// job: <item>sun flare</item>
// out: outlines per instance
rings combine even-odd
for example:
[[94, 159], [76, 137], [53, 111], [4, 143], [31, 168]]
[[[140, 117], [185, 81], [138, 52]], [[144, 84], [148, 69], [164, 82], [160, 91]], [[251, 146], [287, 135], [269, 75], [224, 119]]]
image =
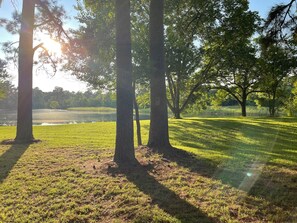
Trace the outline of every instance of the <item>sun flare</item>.
[[42, 43], [43, 48], [45, 48], [48, 52], [50, 55], [54, 56], [58, 56], [58, 57], [62, 55], [62, 47], [60, 43], [50, 38], [49, 36], [41, 34], [40, 36], [39, 34], [40, 40], [43, 44]]
[[61, 44], [49, 38], [50, 39], [47, 39], [45, 40], [43, 46], [52, 54], [56, 54], [54, 55], [60, 56], [62, 53], [61, 48]]

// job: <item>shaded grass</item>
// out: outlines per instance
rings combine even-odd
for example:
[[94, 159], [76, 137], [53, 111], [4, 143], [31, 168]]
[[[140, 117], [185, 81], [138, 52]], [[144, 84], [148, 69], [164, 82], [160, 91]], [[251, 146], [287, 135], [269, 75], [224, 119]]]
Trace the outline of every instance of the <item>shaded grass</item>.
[[[170, 120], [170, 132], [172, 145], [181, 149], [178, 153], [161, 155], [154, 154], [145, 149], [137, 150], [137, 155], [140, 165], [132, 169], [120, 169], [110, 161], [113, 156], [115, 123], [92, 123], [88, 124], [34, 127], [35, 137], [43, 140], [42, 143], [23, 146], [0, 145], [0, 222], [296, 222], [297, 216], [297, 123], [296, 119], [231, 118]], [[0, 141], [14, 137], [15, 127], [0, 127]], [[148, 137], [148, 121], [142, 121], [144, 138]]]

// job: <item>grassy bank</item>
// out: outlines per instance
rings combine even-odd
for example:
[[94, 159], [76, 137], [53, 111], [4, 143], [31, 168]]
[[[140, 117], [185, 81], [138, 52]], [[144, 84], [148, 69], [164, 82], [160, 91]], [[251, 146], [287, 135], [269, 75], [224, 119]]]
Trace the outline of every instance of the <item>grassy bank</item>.
[[[191, 117], [195, 116], [202, 117], [236, 117], [236, 116], [240, 117], [241, 115], [241, 107], [239, 106], [222, 106], [218, 107], [210, 106], [205, 109], [205, 110], [189, 112], [188, 114], [184, 114], [185, 117]], [[269, 113], [268, 108], [264, 107], [259, 108], [255, 106], [247, 106], [247, 116], [258, 117], [268, 117]]]
[[67, 110], [72, 111], [81, 111], [96, 112], [116, 112], [116, 109], [115, 108], [107, 107], [70, 107], [72, 108], [68, 108]]
[[[136, 153], [141, 166], [130, 169], [120, 169], [111, 162], [114, 144], [115, 123], [99, 123], [58, 126], [34, 126], [35, 137], [44, 140], [38, 144], [23, 146], [0, 145], [0, 222], [190, 222], [297, 222], [297, 119], [239, 118], [200, 118], [198, 119], [170, 120], [170, 132], [172, 145], [186, 152], [175, 156], [168, 154], [162, 156], [152, 153], [146, 149], [138, 149]], [[16, 127], [0, 127], [0, 141], [14, 137]], [[143, 138], [147, 138], [149, 121], [143, 121]]]

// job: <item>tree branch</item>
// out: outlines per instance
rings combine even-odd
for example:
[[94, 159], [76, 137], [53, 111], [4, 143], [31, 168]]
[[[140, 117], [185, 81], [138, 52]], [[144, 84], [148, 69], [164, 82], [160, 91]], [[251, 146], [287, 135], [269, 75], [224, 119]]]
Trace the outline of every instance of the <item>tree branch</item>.
[[62, 21], [58, 18], [55, 17], [49, 9], [47, 5], [41, 0], [36, 0], [37, 4], [39, 4], [44, 10], [46, 14], [49, 18], [49, 20], [53, 21], [58, 28], [59, 28], [59, 32], [64, 34], [69, 41], [73, 41], [72, 40], [68, 35], [64, 29], [62, 25]]
[[[37, 49], [42, 48], [42, 47], [44, 43], [41, 43], [37, 45], [33, 48], [33, 55]], [[44, 47], [43, 49], [45, 49]]]

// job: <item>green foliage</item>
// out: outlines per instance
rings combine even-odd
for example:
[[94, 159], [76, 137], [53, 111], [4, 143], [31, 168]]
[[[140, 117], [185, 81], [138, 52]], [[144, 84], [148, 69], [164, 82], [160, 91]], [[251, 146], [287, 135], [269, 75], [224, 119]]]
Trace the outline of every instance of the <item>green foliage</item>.
[[78, 2], [76, 8], [78, 11], [77, 19], [80, 25], [79, 30], [73, 30], [73, 39], [65, 48], [65, 53], [67, 61], [63, 68], [70, 71], [81, 80], [82, 80], [88, 83], [96, 89], [104, 87], [108, 89], [114, 81], [115, 65], [115, 35], [114, 6], [114, 1], [91, 1]]
[[[87, 82], [95, 89], [102, 88], [111, 89], [115, 84], [115, 17], [115, 2], [102, 0], [98, 1], [87, 0], [82, 4], [78, 4], [76, 7], [79, 13], [77, 19], [81, 25], [78, 30], [73, 31], [74, 40], [67, 48], [67, 64], [64, 65], [64, 69], [69, 70], [80, 79]], [[145, 82], [148, 77], [148, 69], [149, 65], [148, 54], [148, 5], [149, 1], [144, 0], [140, 1], [131, 1], [131, 16], [132, 30], [131, 28], [132, 41], [133, 71], [134, 79], [141, 83]]]
[[297, 112], [297, 82], [296, 80], [293, 84], [292, 90], [291, 91], [291, 95], [288, 97], [287, 98], [284, 103], [284, 109], [288, 116], [296, 116]]
[[212, 63], [211, 71], [213, 74], [212, 87], [225, 90], [231, 96], [245, 109], [247, 97], [252, 93], [258, 90], [259, 73], [256, 70], [257, 59], [256, 54], [256, 48], [251, 41], [252, 36], [258, 30], [258, 17], [256, 13], [249, 10], [247, 1], [222, 1], [223, 6], [218, 22], [213, 29], [212, 29], [204, 42], [205, 57], [204, 61]]
[[289, 0], [286, 5], [285, 3], [277, 4], [272, 7], [266, 19], [263, 27], [265, 35], [262, 39], [262, 42], [265, 47], [268, 47], [278, 42], [284, 43], [292, 46], [296, 45], [297, 37], [296, 8], [296, 4], [297, 4], [296, 0]]
[[[45, 36], [63, 44], [65, 41], [65, 32], [62, 26], [63, 20], [67, 18], [66, 13], [63, 7], [58, 4], [56, 0], [45, 1], [37, 1], [35, 4], [34, 27], [34, 36], [32, 37], [34, 42], [33, 49], [33, 54], [35, 55], [35, 59], [34, 63], [35, 65], [39, 64], [38, 69], [42, 69], [46, 72], [51, 74], [57, 72], [57, 64], [61, 62], [60, 56], [55, 55], [50, 52], [50, 49], [45, 48], [44, 36]], [[0, 26], [4, 27], [9, 34], [17, 35], [20, 33], [21, 21], [21, 14], [15, 10], [12, 15], [12, 19], [6, 19], [0, 18]], [[18, 62], [18, 55], [19, 49], [18, 42], [10, 41], [1, 43], [2, 48], [8, 61], [13, 61], [16, 65]]]
[[6, 70], [6, 66], [7, 64], [4, 60], [0, 59], [0, 100], [6, 97], [10, 86], [11, 85], [9, 81], [8, 80], [9, 76]]
[[229, 95], [228, 92], [221, 89], [219, 89], [215, 94], [211, 101], [212, 106], [217, 107], [221, 106], [223, 102], [223, 100], [224, 102]]
[[279, 110], [286, 100], [288, 96], [288, 79], [292, 74], [297, 65], [296, 62], [296, 57], [287, 49], [280, 45], [271, 45], [265, 48], [262, 47], [261, 55], [258, 61], [259, 71], [261, 73], [260, 86], [261, 89], [264, 93], [259, 96], [258, 103], [261, 104], [265, 104], [269, 107], [271, 116], [274, 116], [277, 110]]
[[50, 101], [49, 104], [49, 108], [54, 109], [56, 109], [60, 107], [59, 102], [57, 101]]
[[[102, 93], [104, 92], [98, 91], [74, 92], [70, 92], [60, 87], [56, 87], [52, 92], [44, 92], [37, 88], [33, 88], [33, 109], [38, 109], [53, 108], [64, 109], [72, 107], [116, 107], [116, 102], [114, 93], [110, 92]], [[17, 90], [13, 86], [9, 86], [8, 91], [8, 97], [0, 101], [0, 108], [5, 109], [15, 109], [17, 105]], [[50, 106], [52, 101], [56, 101], [55, 105], [54, 107]]]

